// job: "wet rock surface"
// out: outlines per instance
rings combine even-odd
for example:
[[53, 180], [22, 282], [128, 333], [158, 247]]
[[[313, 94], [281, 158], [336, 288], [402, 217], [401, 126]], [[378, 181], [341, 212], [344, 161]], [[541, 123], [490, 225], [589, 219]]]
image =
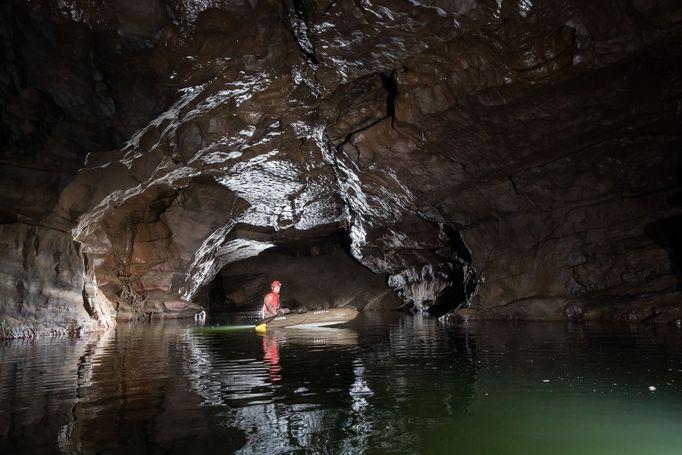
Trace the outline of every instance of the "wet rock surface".
[[114, 317], [112, 304], [98, 291], [93, 270], [86, 257], [68, 234], [53, 230], [19, 224], [0, 226], [0, 247], [4, 253], [0, 265], [0, 307], [2, 311], [0, 322], [0, 338], [19, 338], [46, 335], [78, 335], [84, 331], [89, 331], [112, 326]]
[[[676, 2], [532, 2], [528, 1], [382, 2], [250, 1], [209, 4], [175, 1], [100, 3], [12, 0], [0, 6], [0, 102], [0, 219], [7, 247], [0, 254], [7, 292], [0, 309], [4, 334], [14, 334], [29, 319], [32, 326], [67, 330], [105, 325], [105, 314], [124, 319], [193, 314], [219, 277], [242, 276], [244, 298], [252, 298], [263, 272], [238, 270], [267, 250], [324, 247], [324, 239], [341, 234], [353, 259], [378, 276], [395, 298], [386, 306], [412, 308], [438, 315], [463, 307], [466, 317], [530, 319], [601, 319], [669, 321], [680, 319], [681, 156], [682, 10]], [[63, 279], [53, 266], [63, 260], [24, 262], [29, 232], [53, 241], [37, 242], [34, 257], [64, 255], [75, 278]], [[46, 303], [37, 296], [55, 282], [65, 290], [53, 297], [61, 323], [43, 313]]]

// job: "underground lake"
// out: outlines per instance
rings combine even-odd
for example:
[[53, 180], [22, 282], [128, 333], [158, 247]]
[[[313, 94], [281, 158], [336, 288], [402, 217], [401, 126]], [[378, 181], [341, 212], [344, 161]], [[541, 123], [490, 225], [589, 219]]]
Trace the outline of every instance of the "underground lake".
[[682, 0], [0, 0], [0, 454], [323, 454], [678, 455], [682, 446]]
[[345, 326], [309, 330], [283, 329], [257, 335], [249, 325], [254, 315], [235, 315], [225, 322], [231, 329], [182, 323], [122, 324], [108, 332], [75, 338], [0, 341], [0, 453], [190, 453], [471, 454], [678, 454], [682, 437], [682, 329], [672, 327], [516, 322], [458, 324], [415, 316], [367, 313]]

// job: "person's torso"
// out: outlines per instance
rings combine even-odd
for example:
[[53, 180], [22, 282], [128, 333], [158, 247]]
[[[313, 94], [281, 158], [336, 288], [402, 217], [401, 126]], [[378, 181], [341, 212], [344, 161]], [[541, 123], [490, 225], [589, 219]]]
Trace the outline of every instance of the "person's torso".
[[269, 305], [275, 309], [279, 307], [279, 294], [278, 294], [274, 292], [271, 292], [266, 295], [264, 300], [264, 304]]

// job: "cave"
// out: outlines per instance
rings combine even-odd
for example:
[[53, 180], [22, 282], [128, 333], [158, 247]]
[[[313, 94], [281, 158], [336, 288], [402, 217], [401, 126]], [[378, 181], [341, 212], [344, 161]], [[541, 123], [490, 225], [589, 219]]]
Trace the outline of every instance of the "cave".
[[[202, 309], [217, 313], [253, 306], [274, 275], [281, 274], [297, 294], [288, 297], [296, 307], [355, 306], [479, 320], [528, 320], [679, 321], [680, 116], [679, 111], [680, 45], [673, 2], [638, 2], [618, 11], [610, 29], [600, 22], [600, 10], [587, 5], [541, 6], [526, 2], [376, 7], [303, 2], [239, 2], [217, 5], [153, 1], [144, 6], [125, 1], [110, 5], [11, 0], [3, 6], [2, 153], [0, 215], [3, 243], [2, 337], [8, 338], [99, 330], [125, 320], [191, 317]], [[370, 287], [352, 299], [297, 295], [306, 287], [331, 278], [314, 275], [335, 265]], [[258, 267], [281, 262], [292, 266], [264, 272]], [[241, 284], [249, 288], [249, 297], [232, 295]]]
[[[110, 365], [118, 390], [145, 363], [134, 355], [145, 345], [150, 357], [180, 367], [177, 382], [169, 372], [164, 393], [148, 392], [157, 401], [144, 408], [162, 426], [177, 416], [150, 410], [166, 407], [165, 400], [238, 409], [223, 437], [209, 431], [203, 444], [246, 453], [321, 451], [316, 436], [338, 443], [330, 452], [347, 453], [408, 447], [403, 453], [443, 453], [411, 430], [425, 432], [484, 408], [476, 393], [495, 382], [491, 372], [474, 366], [498, 361], [511, 374], [526, 367], [486, 355], [513, 346], [538, 354], [520, 338], [526, 334], [570, 364], [575, 360], [554, 336], [598, 349], [598, 333], [624, 329], [617, 355], [648, 350], [639, 343], [654, 333], [675, 345], [682, 320], [682, 6], [676, 0], [409, 0], [4, 0], [0, 8], [0, 352], [8, 355], [0, 381], [21, 381], [22, 343], [49, 358], [50, 339], [76, 369], [75, 398], [56, 404], [47, 392], [35, 407], [69, 416], [46, 442], [49, 451], [79, 452], [73, 441], [85, 440], [78, 402], [94, 381], [108, 378], [95, 366]], [[261, 334], [263, 338], [220, 338], [208, 328], [254, 326], [273, 280], [281, 281], [281, 306], [298, 313], [354, 307], [360, 316], [339, 332]], [[277, 396], [285, 349], [304, 346], [343, 381], [327, 391], [324, 370], [308, 386], [286, 383], [286, 396]], [[309, 420], [302, 428], [292, 413], [276, 444], [249, 429], [279, 412], [275, 401], [303, 411]], [[402, 442], [376, 442], [364, 430], [371, 405], [392, 424], [388, 431]], [[0, 417], [0, 451], [32, 450], [11, 439], [23, 418], [18, 404], [8, 425]], [[189, 451], [196, 431], [185, 436], [155, 435], [150, 452]], [[353, 426], [353, 446], [326, 432], [327, 418]], [[261, 392], [271, 407], [256, 419], [245, 410]], [[315, 414], [305, 396], [330, 396], [328, 413]], [[106, 446], [82, 446], [85, 453], [129, 448], [122, 438]], [[444, 383], [442, 397], [430, 397], [416, 370], [437, 388]], [[131, 423], [131, 438], [145, 445], [151, 436]], [[399, 398], [410, 386], [421, 394], [403, 408]], [[121, 351], [118, 360], [97, 358], [113, 344]], [[209, 408], [194, 408], [198, 419], [220, 420]], [[444, 373], [447, 357], [465, 376], [451, 377]], [[432, 415], [444, 418], [412, 427], [408, 421]], [[645, 391], [675, 386], [667, 375]], [[251, 388], [242, 396], [225, 390], [242, 387], [241, 373]], [[298, 352], [288, 364], [312, 369]], [[594, 373], [601, 361], [594, 358], [583, 378]], [[378, 390], [384, 383], [398, 398]], [[0, 386], [0, 399], [14, 395]], [[318, 353], [317, 341], [333, 352]], [[397, 362], [395, 379], [387, 365]], [[541, 384], [558, 383], [548, 375]]]

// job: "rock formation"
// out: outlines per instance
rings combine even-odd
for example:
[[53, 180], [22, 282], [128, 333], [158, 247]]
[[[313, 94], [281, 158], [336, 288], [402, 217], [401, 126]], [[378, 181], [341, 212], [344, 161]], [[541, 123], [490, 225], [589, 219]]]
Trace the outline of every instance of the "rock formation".
[[[126, 318], [192, 315], [243, 266], [253, 278], [268, 249], [297, 261], [299, 251], [311, 251], [325, 270], [349, 270], [338, 258], [344, 251], [388, 286], [371, 285], [378, 307], [405, 307], [440, 315], [452, 311], [466, 318], [674, 320], [681, 318], [680, 282], [682, 145], [682, 7], [672, 0], [592, 1], [376, 1], [344, 2], [308, 0], [162, 1], [9, 0], [0, 7], [0, 102], [0, 243], [0, 337], [92, 330]], [[331, 249], [329, 239], [342, 239]]]

